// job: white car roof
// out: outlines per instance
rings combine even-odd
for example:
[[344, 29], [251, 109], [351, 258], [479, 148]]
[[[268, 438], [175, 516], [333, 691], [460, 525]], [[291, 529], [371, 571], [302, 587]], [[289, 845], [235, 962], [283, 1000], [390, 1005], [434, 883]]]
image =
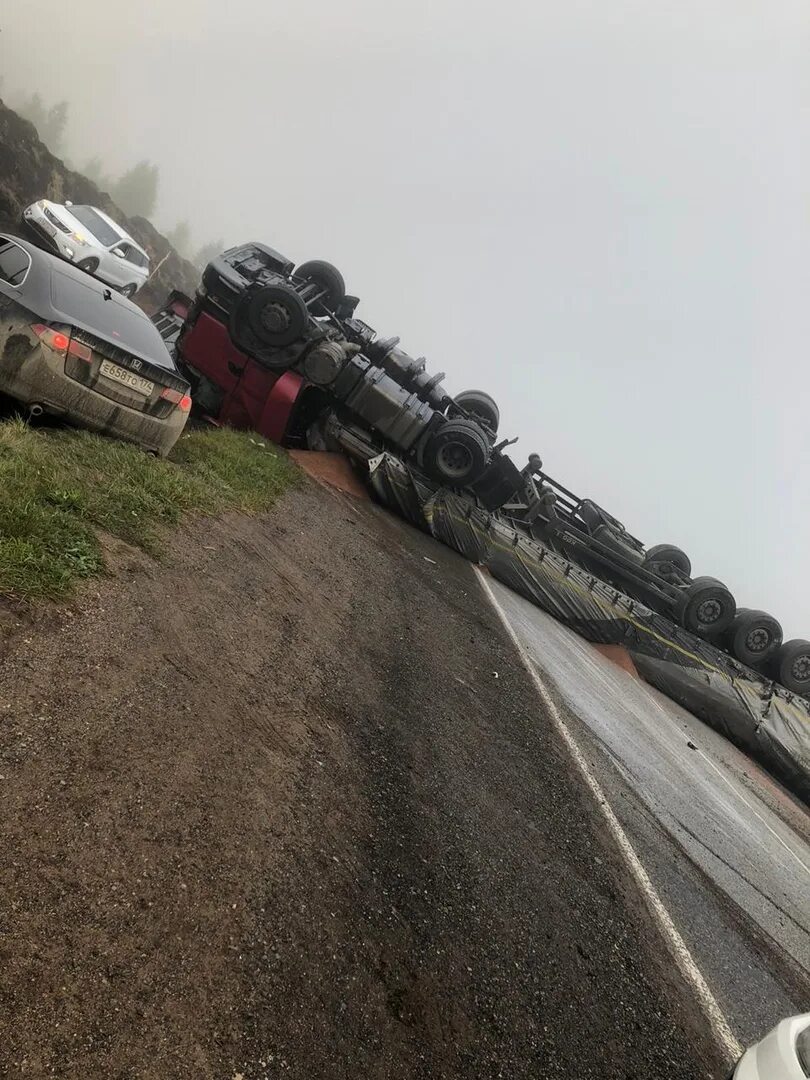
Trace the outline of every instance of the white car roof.
[[149, 259], [148, 253], [144, 249], [128, 232], [106, 213], [97, 207], [91, 205], [90, 208], [110, 226], [118, 232], [122, 240], [126, 240], [142, 254], [145, 258]]

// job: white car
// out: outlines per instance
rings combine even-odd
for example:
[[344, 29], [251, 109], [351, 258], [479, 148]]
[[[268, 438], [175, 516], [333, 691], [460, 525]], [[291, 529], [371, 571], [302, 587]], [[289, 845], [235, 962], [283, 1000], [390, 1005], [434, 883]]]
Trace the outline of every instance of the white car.
[[59, 204], [41, 199], [23, 211], [23, 223], [35, 234], [46, 241], [53, 252], [103, 281], [115, 287], [127, 297], [133, 296], [149, 277], [149, 257], [130, 235], [101, 210], [87, 205]]
[[810, 1076], [810, 1013], [785, 1019], [758, 1043], [747, 1050], [732, 1073], [731, 1080], [808, 1080]]

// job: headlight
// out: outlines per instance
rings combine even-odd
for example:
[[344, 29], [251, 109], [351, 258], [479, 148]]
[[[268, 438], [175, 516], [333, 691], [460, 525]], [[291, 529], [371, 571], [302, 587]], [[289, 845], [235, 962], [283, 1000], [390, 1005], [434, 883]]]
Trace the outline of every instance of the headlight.
[[81, 234], [75, 232], [71, 234], [71, 239], [81, 246], [87, 246], [88, 242], [86, 238]]

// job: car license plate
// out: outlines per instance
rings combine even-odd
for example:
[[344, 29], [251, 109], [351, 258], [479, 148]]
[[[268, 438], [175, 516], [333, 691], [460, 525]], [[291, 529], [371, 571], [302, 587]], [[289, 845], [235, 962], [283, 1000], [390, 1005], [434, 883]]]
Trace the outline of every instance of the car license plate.
[[101, 374], [112, 380], [122, 384], [142, 395], [149, 396], [154, 388], [154, 383], [104, 359], [101, 364], [100, 369]]

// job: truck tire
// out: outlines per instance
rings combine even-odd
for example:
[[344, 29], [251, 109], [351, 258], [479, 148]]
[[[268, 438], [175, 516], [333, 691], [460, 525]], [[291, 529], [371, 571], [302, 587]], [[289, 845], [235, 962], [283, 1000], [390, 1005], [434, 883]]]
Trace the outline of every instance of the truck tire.
[[455, 396], [453, 403], [463, 409], [475, 420], [479, 421], [492, 432], [493, 436], [497, 434], [500, 418], [499, 408], [494, 399], [484, 392], [476, 390], [467, 390]]
[[647, 550], [644, 562], [645, 567], [655, 572], [655, 563], [670, 563], [687, 576], [691, 575], [692, 568], [690, 558], [680, 549], [670, 544], [660, 544], [652, 547]]
[[702, 637], [713, 637], [723, 633], [729, 628], [736, 614], [736, 604], [733, 596], [727, 588], [716, 579], [709, 577], [698, 577], [684, 590], [675, 606], [675, 618], [688, 631]]
[[237, 326], [243, 317], [256, 339], [263, 345], [274, 347], [282, 347], [290, 344], [302, 336], [309, 319], [309, 314], [305, 303], [296, 291], [289, 286], [283, 285], [265, 285], [248, 294], [237, 316]]
[[775, 618], [764, 612], [756, 610], [739, 609], [727, 633], [727, 647], [740, 662], [750, 666], [759, 665], [774, 656], [781, 646], [783, 638], [782, 627]]
[[772, 663], [772, 673], [775, 680], [787, 689], [798, 694], [810, 697], [810, 642], [803, 639], [793, 639], [783, 644], [778, 651]]
[[336, 267], [326, 261], [318, 260], [312, 260], [303, 264], [295, 270], [294, 276], [317, 285], [327, 290], [321, 302], [333, 311], [341, 304], [346, 295], [346, 286], [342, 275]]
[[460, 419], [447, 421], [431, 437], [424, 451], [424, 463], [426, 470], [433, 478], [446, 485], [459, 488], [475, 483], [484, 473], [488, 464], [490, 445], [485, 433], [480, 426], [471, 420]]

